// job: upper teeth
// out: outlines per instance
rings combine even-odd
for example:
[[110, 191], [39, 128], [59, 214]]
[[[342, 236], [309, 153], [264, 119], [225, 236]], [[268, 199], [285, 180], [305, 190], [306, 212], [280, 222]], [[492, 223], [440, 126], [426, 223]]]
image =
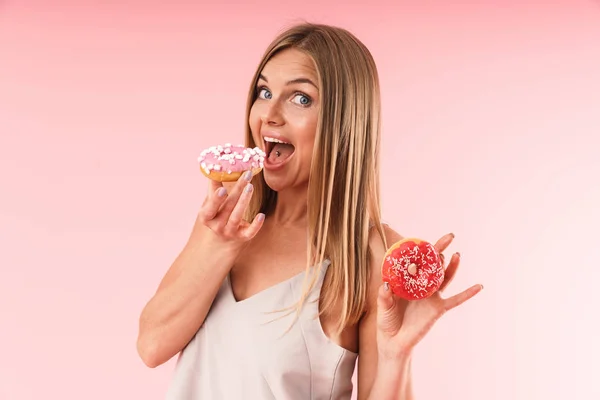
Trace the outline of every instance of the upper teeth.
[[264, 140], [267, 142], [279, 143], [286, 144], [290, 144], [288, 143], [275, 138], [268, 137], [264, 137]]

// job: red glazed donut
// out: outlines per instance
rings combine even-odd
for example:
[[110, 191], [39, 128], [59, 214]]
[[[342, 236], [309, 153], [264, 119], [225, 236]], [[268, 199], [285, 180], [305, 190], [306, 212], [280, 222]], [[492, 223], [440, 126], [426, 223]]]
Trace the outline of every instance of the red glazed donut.
[[252, 148], [248, 148], [242, 145], [234, 145], [228, 144], [209, 147], [202, 151], [198, 159], [202, 173], [210, 179], [221, 182], [230, 182], [237, 181], [245, 171], [252, 170], [253, 176], [261, 172], [264, 165], [264, 159], [266, 155], [263, 150], [258, 147]]
[[382, 279], [389, 284], [390, 288], [395, 295], [407, 300], [416, 300], [429, 297], [438, 290], [444, 279], [444, 267], [441, 258], [433, 245], [423, 240], [415, 238], [406, 238], [397, 242], [390, 247], [385, 255], [382, 267]]

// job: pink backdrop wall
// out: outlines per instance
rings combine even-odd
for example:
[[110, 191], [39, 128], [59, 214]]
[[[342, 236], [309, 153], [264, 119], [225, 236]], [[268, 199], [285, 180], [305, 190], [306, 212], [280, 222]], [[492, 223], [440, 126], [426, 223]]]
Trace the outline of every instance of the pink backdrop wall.
[[356, 33], [371, 49], [380, 69], [384, 104], [383, 194], [386, 220], [403, 234], [435, 239], [451, 230], [458, 236], [451, 249], [462, 252], [462, 267], [449, 293], [481, 281], [486, 289], [469, 303], [443, 318], [414, 355], [414, 387], [419, 399], [599, 399], [597, 321], [598, 237], [600, 193], [598, 150], [600, 143], [600, 3], [580, 0], [533, 2], [510, 0], [455, 6], [440, 0], [351, 5], [344, 3], [263, 1], [255, 5], [195, 4], [184, 2], [131, 1], [104, 5], [94, 1], [0, 1], [0, 399], [162, 399], [174, 362], [147, 370], [135, 353], [138, 314], [185, 241], [207, 185], [195, 162], [203, 146], [240, 139], [248, 80], [266, 45], [280, 29], [302, 18], [344, 26]]

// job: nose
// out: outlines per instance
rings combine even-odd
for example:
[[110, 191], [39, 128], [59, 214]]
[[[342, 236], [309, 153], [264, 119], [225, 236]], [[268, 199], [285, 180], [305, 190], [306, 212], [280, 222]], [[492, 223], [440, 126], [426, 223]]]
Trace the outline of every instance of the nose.
[[263, 111], [261, 115], [261, 120], [264, 125], [277, 126], [284, 124], [284, 120], [281, 112], [279, 103], [273, 100], [266, 104], [265, 105]]

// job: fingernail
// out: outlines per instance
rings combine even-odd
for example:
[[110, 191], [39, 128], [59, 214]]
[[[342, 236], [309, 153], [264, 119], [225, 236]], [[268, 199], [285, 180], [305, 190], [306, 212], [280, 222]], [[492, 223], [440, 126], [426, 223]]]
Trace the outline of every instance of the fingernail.
[[484, 287], [481, 283], [480, 287], [481, 285], [481, 289], [482, 291]]
[[223, 187], [222, 187], [218, 189], [217, 194], [219, 197], [223, 197], [227, 192], [227, 190]]
[[260, 222], [262, 222], [265, 218], [265, 214], [261, 213], [260, 212], [257, 216], [257, 220]]
[[451, 238], [455, 238], [455, 234], [454, 233], [450, 233], [450, 235], [453, 237]]
[[247, 171], [244, 175], [244, 179], [248, 181], [250, 181], [252, 178], [252, 173], [251, 171]]
[[249, 183], [249, 184], [246, 185], [245, 190], [246, 193], [250, 193], [252, 191], [253, 187], [253, 185]]
[[385, 291], [389, 291], [389, 284], [388, 282], [384, 282], [384, 289]]
[[462, 255], [458, 252], [456, 252], [456, 255], [459, 257]]

